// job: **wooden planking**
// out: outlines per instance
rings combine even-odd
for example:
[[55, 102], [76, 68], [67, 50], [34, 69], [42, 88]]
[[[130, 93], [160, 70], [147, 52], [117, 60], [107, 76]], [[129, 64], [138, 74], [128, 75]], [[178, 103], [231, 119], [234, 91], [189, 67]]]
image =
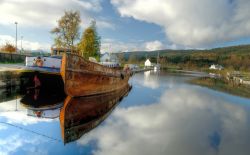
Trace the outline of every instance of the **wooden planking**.
[[72, 97], [81, 96], [86, 96], [100, 94], [114, 91], [123, 88], [128, 82], [130, 76], [130, 72], [124, 72], [123, 70], [115, 68], [111, 68], [101, 65], [97, 63], [88, 61], [83, 58], [76, 55], [69, 54], [65, 54], [63, 57], [61, 70], [61, 74], [63, 78], [65, 86], [64, 86], [66, 94]]

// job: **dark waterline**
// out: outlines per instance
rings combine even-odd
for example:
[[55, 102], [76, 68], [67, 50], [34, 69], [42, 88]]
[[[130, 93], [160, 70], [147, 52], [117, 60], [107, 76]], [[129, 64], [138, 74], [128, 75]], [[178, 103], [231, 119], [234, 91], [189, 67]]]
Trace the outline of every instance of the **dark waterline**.
[[63, 101], [59, 106], [52, 109], [47, 109], [47, 114], [54, 117], [47, 118], [39, 117], [31, 110], [27, 110], [27, 106], [20, 104], [20, 96], [9, 98], [0, 102], [0, 152], [3, 154], [110, 154], [153, 155], [151, 154], [162, 155], [168, 154], [175, 155], [192, 155], [209, 154], [224, 155], [248, 155], [250, 152], [250, 100], [221, 92], [216, 91], [203, 87], [189, 84], [187, 81], [195, 77], [187, 75], [170, 74], [165, 72], [149, 72], [136, 74], [131, 78], [130, 83], [133, 87], [128, 96], [123, 98], [119, 104], [115, 106], [105, 120], [98, 126], [74, 141], [65, 144], [62, 135], [61, 125], [58, 117]]

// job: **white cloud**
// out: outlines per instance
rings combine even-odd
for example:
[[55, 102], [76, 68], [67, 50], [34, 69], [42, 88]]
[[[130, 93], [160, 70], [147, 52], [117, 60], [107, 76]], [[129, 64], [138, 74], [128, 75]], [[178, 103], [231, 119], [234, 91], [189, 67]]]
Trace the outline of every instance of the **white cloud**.
[[40, 118], [32, 117], [27, 115], [27, 111], [11, 111], [7, 112], [1, 112], [0, 115], [1, 117], [6, 119], [7, 120], [7, 124], [8, 123], [14, 124], [12, 123], [26, 125], [36, 124], [40, 122], [51, 122], [55, 121], [54, 119], [44, 118]]
[[0, 130], [4, 130], [8, 128], [4, 125], [0, 123]]
[[0, 117], [1, 117], [7, 120], [5, 122], [13, 124], [13, 123], [18, 124], [26, 125], [35, 124], [41, 122], [52, 122], [57, 120], [55, 119], [44, 118], [40, 118], [32, 117], [27, 115], [27, 109], [19, 104], [20, 100], [21, 99], [16, 99], [18, 100], [13, 100], [6, 102], [0, 104]]
[[[22, 42], [22, 46], [24, 50], [43, 50], [50, 51], [50, 49], [51, 45], [47, 43], [42, 43], [30, 41], [23, 39]], [[6, 45], [5, 44], [6, 42], [10, 43], [15, 46], [15, 38], [11, 36], [7, 35], [0, 35], [0, 46]], [[21, 50], [21, 40], [18, 40], [17, 45], [19, 50], [20, 48]]]
[[145, 44], [145, 49], [148, 51], [160, 50], [163, 49], [163, 45], [162, 42], [161, 42], [157, 40], [149, 42], [147, 42]]
[[[49, 43], [37, 42], [35, 38], [31, 41], [24, 38], [23, 43], [24, 49], [33, 50], [44, 50], [49, 51], [52, 44], [51, 40], [48, 36], [50, 31], [53, 27], [57, 25], [57, 22], [64, 13], [64, 11], [72, 10], [80, 12], [81, 20], [82, 20], [80, 29], [81, 31], [90, 25], [92, 20], [96, 20], [98, 30], [99, 29], [115, 29], [114, 24], [107, 19], [97, 15], [102, 9], [102, 5], [101, 7], [102, 0], [90, 0], [92, 1], [84, 0], [23, 0], [0, 0], [0, 27], [12, 27], [14, 30], [14, 22], [17, 21], [18, 23], [18, 28], [19, 34], [23, 30], [27, 31], [27, 29], [30, 30], [30, 36], [35, 37], [39, 37], [42, 31], [46, 36], [47, 42], [51, 42], [49, 45]], [[15, 44], [13, 37], [9, 36], [1, 36], [0, 44], [7, 39], [13, 44]], [[19, 50], [21, 47], [20, 42], [19, 40], [18, 44]]]
[[[73, 10], [80, 11], [82, 22], [82, 27], [87, 27], [90, 21], [94, 19], [94, 13], [102, 11], [101, 0], [93, 0], [91, 1], [85, 0], [32, 0], [2, 0], [0, 7], [0, 25], [13, 25], [16, 20], [20, 26], [27, 27], [43, 27], [50, 28], [56, 25], [56, 21], [63, 15], [65, 10]], [[113, 26], [105, 20], [100, 19], [96, 19], [99, 26], [103, 26], [103, 28], [109, 28]]]
[[38, 155], [46, 155], [48, 154], [48, 150], [43, 149], [32, 146], [33, 145], [41, 145], [41, 143], [45, 141], [43, 138], [34, 136], [30, 137], [30, 136], [31, 135], [27, 136], [27, 133], [19, 134], [20, 132], [18, 133], [14, 132], [9, 135], [6, 138], [0, 139], [0, 155], [6, 155], [18, 153], [19, 149], [23, 151], [27, 154], [34, 154], [34, 153]]
[[[9, 154], [18, 148], [22, 146], [22, 142], [19, 140], [14, 142], [15, 139], [16, 141], [19, 137], [17, 135], [13, 135], [13, 136], [8, 137], [8, 139], [0, 139], [0, 147], [1, 155], [7, 155]], [[3, 146], [5, 147], [2, 147]]]
[[125, 0], [127, 1], [119, 0], [111, 0], [112, 3], [123, 17], [132, 17], [138, 20], [154, 23], [163, 27], [168, 39], [175, 44], [190, 47], [205, 47], [219, 42], [223, 42], [238, 39], [244, 37], [249, 37], [250, 33], [250, 16], [249, 12], [250, 2], [249, 0], [189, 0], [182, 1], [170, 0]]
[[111, 22], [110, 22], [103, 20], [97, 20], [99, 21], [95, 24], [97, 24], [97, 28], [100, 28], [113, 29], [114, 31], [115, 27]]
[[[81, 138], [77, 143], [84, 145], [93, 140], [97, 143], [97, 149], [92, 153], [97, 155], [101, 154], [116, 155], [116, 154], [123, 155], [129, 154], [134, 155], [149, 155], [153, 154], [158, 155], [168, 154], [175, 155], [201, 155], [199, 154], [210, 155], [214, 154], [223, 155], [231, 155], [238, 154], [245, 155], [249, 154], [249, 138], [250, 134], [248, 128], [249, 128], [247, 110], [238, 105], [230, 103], [194, 88], [179, 87], [171, 89], [165, 92], [158, 103], [149, 105], [129, 107], [130, 108], [118, 108], [114, 111], [112, 116], [107, 119], [103, 125], [97, 128]], [[218, 138], [219, 140], [213, 143], [213, 138]]]
[[128, 42], [124, 42], [118, 41], [111, 39], [105, 39], [101, 41], [101, 53], [110, 52], [122, 52], [135, 51], [144, 50], [143, 45], [139, 43], [133, 42], [134, 43]]
[[157, 40], [153, 41], [141, 41], [125, 42], [119, 41], [112, 39], [107, 38], [102, 40], [101, 41], [101, 53], [109, 52], [123, 52], [140, 51], [149, 51], [165, 49], [176, 49], [180, 47], [174, 44], [170, 45], [171, 44], [163, 45], [163, 43]]

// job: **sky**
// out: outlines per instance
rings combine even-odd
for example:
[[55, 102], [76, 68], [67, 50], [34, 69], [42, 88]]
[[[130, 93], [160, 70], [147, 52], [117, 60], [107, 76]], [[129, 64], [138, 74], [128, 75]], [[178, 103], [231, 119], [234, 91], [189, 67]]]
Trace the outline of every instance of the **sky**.
[[53, 37], [49, 31], [56, 26], [58, 19], [64, 15], [64, 11], [74, 10], [80, 12], [81, 16], [81, 34], [92, 20], [96, 20], [98, 33], [101, 37], [101, 52], [115, 52], [138, 51], [144, 50], [148, 51], [164, 49], [207, 49], [228, 46], [246, 44], [250, 44], [250, 16], [249, 12], [250, 4], [250, 0], [185, 0], [181, 1], [171, 0], [0, 0], [0, 46], [7, 42], [15, 44], [16, 25], [13, 23], [17, 22], [18, 48], [21, 49], [21, 39], [24, 50], [42, 50], [49, 51], [53, 43]]

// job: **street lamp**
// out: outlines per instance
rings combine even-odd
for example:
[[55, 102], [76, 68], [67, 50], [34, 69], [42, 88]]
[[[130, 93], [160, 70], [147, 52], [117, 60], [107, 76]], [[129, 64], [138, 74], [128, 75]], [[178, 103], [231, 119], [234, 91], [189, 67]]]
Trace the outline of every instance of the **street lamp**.
[[17, 52], [17, 24], [19, 23], [15, 22], [16, 28], [16, 54]]
[[23, 51], [22, 44], [23, 36], [21, 36], [21, 51]]

